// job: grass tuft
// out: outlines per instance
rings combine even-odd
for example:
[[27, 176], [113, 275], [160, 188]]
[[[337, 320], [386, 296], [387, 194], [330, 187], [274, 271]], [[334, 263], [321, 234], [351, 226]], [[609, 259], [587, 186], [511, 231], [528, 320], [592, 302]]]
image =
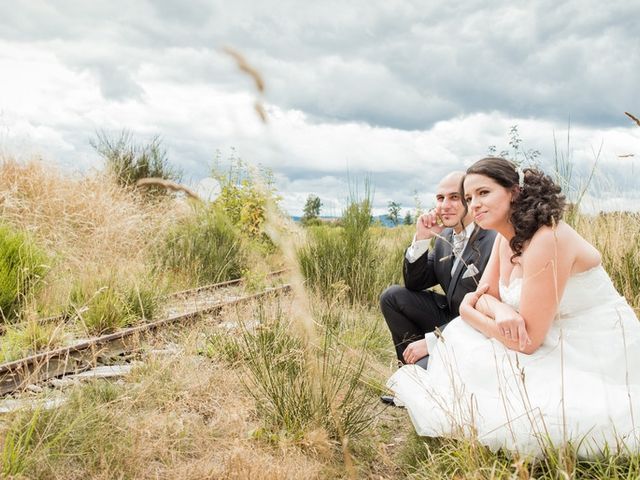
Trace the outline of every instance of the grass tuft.
[[375, 416], [377, 403], [371, 404], [371, 396], [364, 382], [365, 355], [350, 356], [350, 350], [342, 348], [337, 337], [328, 329], [323, 329], [319, 345], [307, 345], [298, 337], [292, 334], [293, 330], [284, 313], [279, 310], [272, 315], [266, 314], [264, 308], [258, 307], [257, 316], [259, 324], [253, 329], [242, 327], [239, 335], [216, 335], [210, 338], [208, 354], [246, 367], [246, 382], [247, 392], [254, 397], [267, 432], [283, 432], [291, 438], [301, 440], [311, 432], [324, 431], [332, 441], [341, 441], [346, 437], [356, 437], [368, 428]]
[[156, 254], [157, 269], [162, 270], [167, 269], [177, 275], [188, 276], [195, 280], [195, 284], [214, 283], [240, 277], [247, 268], [245, 251], [241, 234], [227, 219], [222, 210], [214, 205], [205, 205], [195, 204], [191, 215], [185, 218], [167, 233]]
[[[309, 227], [307, 231], [308, 241], [298, 252], [299, 263], [309, 288], [329, 300], [334, 296], [336, 290], [344, 290], [347, 300], [352, 303], [376, 304], [378, 296], [389, 284], [400, 282], [401, 260], [407, 240], [390, 245], [381, 243], [380, 238], [383, 234], [371, 227], [371, 199], [367, 196], [362, 201], [353, 200], [343, 214], [340, 227], [333, 228], [328, 226]], [[407, 229], [397, 229], [403, 233]]]
[[0, 315], [5, 323], [18, 318], [28, 296], [34, 293], [48, 269], [46, 265], [47, 259], [45, 254], [26, 233], [15, 229], [7, 225], [0, 224]]

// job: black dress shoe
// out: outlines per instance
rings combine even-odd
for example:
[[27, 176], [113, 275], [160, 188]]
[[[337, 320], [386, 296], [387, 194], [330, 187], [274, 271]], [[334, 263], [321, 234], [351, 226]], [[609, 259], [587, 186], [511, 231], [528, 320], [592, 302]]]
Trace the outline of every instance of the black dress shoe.
[[388, 405], [395, 406], [394, 397], [390, 395], [381, 395], [380, 398], [381, 402]]
[[387, 405], [400, 408], [405, 408], [401, 406], [400, 406], [395, 403], [395, 397], [394, 397], [390, 395], [381, 395], [380, 398], [381, 402]]

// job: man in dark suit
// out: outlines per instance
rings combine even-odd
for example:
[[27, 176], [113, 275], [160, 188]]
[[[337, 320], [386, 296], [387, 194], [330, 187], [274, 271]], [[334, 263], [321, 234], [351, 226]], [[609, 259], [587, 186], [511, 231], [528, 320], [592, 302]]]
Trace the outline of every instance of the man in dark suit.
[[[460, 304], [467, 293], [475, 290], [489, 258], [496, 235], [494, 231], [484, 230], [474, 224], [472, 215], [465, 207], [459, 193], [463, 172], [453, 172], [441, 180], [436, 189], [436, 208], [420, 216], [417, 222], [414, 240], [405, 255], [403, 272], [405, 287], [394, 285], [385, 290], [380, 297], [381, 309], [391, 333], [399, 363], [417, 363], [426, 368], [429, 350], [433, 348], [437, 340], [435, 331], [457, 316]], [[444, 294], [426, 289], [440, 285]], [[435, 237], [433, 248], [428, 247]]]

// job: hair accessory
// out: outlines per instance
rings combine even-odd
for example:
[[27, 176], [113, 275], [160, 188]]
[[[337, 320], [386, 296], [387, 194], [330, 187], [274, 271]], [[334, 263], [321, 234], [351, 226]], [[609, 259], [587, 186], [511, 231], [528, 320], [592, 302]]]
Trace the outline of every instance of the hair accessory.
[[524, 177], [525, 175], [521, 165], [517, 165], [516, 167], [516, 171], [518, 175], [518, 183], [520, 188], [523, 188], [524, 184]]

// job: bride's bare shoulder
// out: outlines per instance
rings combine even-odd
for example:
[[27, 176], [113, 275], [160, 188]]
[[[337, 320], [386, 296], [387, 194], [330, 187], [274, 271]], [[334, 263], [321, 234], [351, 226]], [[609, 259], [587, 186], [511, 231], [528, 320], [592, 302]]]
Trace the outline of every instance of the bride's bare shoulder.
[[536, 252], [541, 252], [554, 253], [567, 260], [571, 265], [572, 270], [581, 271], [598, 265], [601, 260], [601, 256], [597, 249], [593, 246], [569, 225], [564, 222], [560, 222], [556, 225], [552, 226], [543, 226], [535, 233], [531, 240], [531, 245]]
[[549, 226], [542, 226], [533, 235], [531, 240], [532, 242], [537, 241], [547, 242], [552, 240], [556, 242], [571, 241], [575, 240], [577, 237], [582, 238], [573, 228], [561, 220], [558, 224]]
[[542, 226], [535, 232], [530, 241], [527, 249], [531, 255], [543, 257], [552, 256], [559, 254], [565, 256], [565, 252], [569, 252], [576, 243], [585, 242], [569, 225], [560, 221], [557, 225], [547, 226]]

